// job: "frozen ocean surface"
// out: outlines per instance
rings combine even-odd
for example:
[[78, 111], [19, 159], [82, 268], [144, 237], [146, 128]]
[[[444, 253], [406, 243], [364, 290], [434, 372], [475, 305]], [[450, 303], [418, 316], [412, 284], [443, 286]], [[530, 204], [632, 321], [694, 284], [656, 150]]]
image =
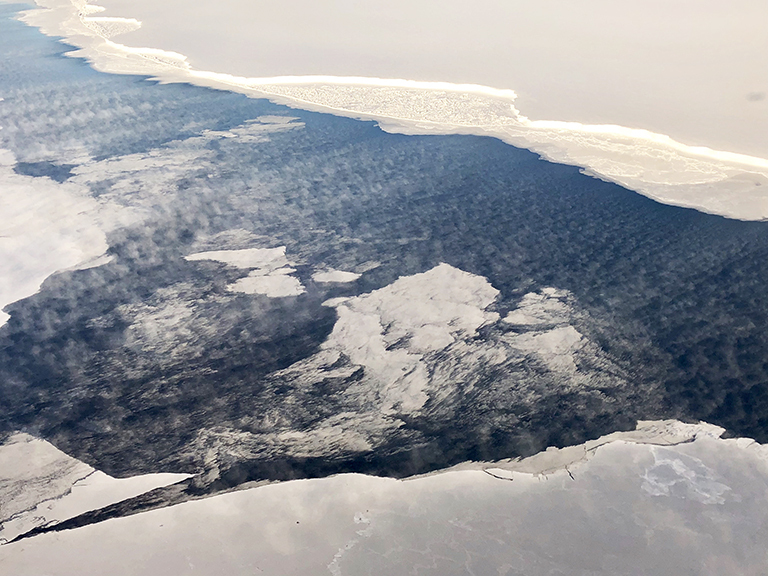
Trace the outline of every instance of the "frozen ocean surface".
[[[292, 108], [225, 90], [97, 72], [81, 59], [62, 57], [73, 48], [14, 19], [23, 6], [0, 4], [0, 201], [6, 216], [0, 224], [0, 297], [5, 315], [0, 330], [0, 455], [24, 446], [45, 447], [46, 461], [0, 471], [5, 495], [29, 484], [3, 528], [23, 538], [0, 547], [0, 569], [13, 574], [184, 573], [268, 569], [275, 573], [396, 573], [417, 565], [437, 573], [674, 573], [683, 566], [701, 567], [700, 573], [760, 573], [768, 563], [758, 542], [764, 539], [765, 454], [758, 442], [768, 442], [768, 270], [768, 223], [740, 221], [664, 204], [494, 139], [471, 134], [409, 135], [387, 133], [374, 123]], [[100, 482], [78, 484], [89, 473]]]
[[[105, 0], [89, 3], [106, 8], [102, 12], [80, 1], [74, 3], [88, 19], [88, 26], [118, 43], [134, 47], [159, 49], [184, 55], [195, 69], [253, 78], [318, 75], [413, 80], [479, 85], [518, 91], [520, 108], [529, 118], [644, 128], [688, 143], [768, 158], [766, 102], [755, 99], [768, 83], [768, 43], [763, 32], [768, 10], [760, 0], [739, 0], [727, 5], [711, 0], [666, 2], [593, 0], [508, 3], [480, 0], [471, 5], [454, 0], [414, 2], [370, 0], [363, 5], [348, 1], [321, 4], [304, 0], [286, 0], [278, 4], [232, 0], [195, 2], [132, 0]], [[42, 6], [68, 5], [70, 0], [44, 0]]]
[[702, 430], [693, 442], [668, 446], [637, 444], [618, 439], [594, 449], [568, 468], [537, 475], [497, 468], [457, 470], [405, 481], [348, 474], [323, 479], [294, 481], [245, 490], [71, 530], [49, 533], [0, 548], [0, 567], [17, 576], [69, 575], [266, 574], [394, 575], [413, 572], [425, 575], [527, 575], [571, 574], [580, 576], [652, 574], [662, 576], [693, 573], [705, 576], [763, 573], [768, 565], [764, 497], [768, 472], [765, 447], [734, 440], [723, 441]]

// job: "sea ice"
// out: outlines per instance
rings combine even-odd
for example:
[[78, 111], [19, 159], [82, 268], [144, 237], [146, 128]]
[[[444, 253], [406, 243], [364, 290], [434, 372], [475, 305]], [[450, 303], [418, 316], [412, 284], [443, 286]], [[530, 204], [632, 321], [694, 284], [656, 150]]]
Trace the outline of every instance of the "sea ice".
[[305, 290], [299, 279], [289, 275], [286, 271], [291, 269], [279, 269], [266, 275], [250, 275], [237, 281], [229, 286], [230, 290], [247, 294], [261, 294], [273, 298], [293, 296], [297, 296], [304, 293]]
[[[549, 469], [547, 463], [475, 463], [474, 467], [445, 471], [403, 481], [351, 474], [261, 486], [61, 532], [50, 533], [0, 547], [0, 567], [16, 576], [162, 575], [275, 574], [387, 575], [406, 573], [418, 565], [420, 574], [524, 574], [532, 576], [561, 573], [583, 576], [647, 573], [672, 576], [686, 570], [707, 576], [762, 573], [768, 565], [764, 544], [768, 522], [763, 499], [768, 468], [766, 448], [757, 444], [699, 433], [707, 426], [649, 422], [640, 433], [650, 444], [631, 442], [620, 434], [572, 448], [584, 456], [579, 462], [564, 460]], [[658, 484], [661, 477], [667, 489], [647, 489], [648, 477]], [[530, 472], [515, 471], [516, 464]]]
[[498, 320], [498, 314], [485, 310], [496, 299], [498, 292], [486, 279], [467, 273], [444, 263], [427, 272], [399, 279], [390, 285], [370, 293], [338, 302], [335, 306], [339, 317], [332, 333], [323, 345], [324, 349], [336, 349], [347, 355], [353, 363], [363, 366], [381, 383], [383, 398], [382, 410], [386, 412], [395, 409], [405, 412], [413, 412], [421, 408], [427, 400], [426, 389], [429, 376], [422, 358], [423, 354], [444, 349], [459, 338], [471, 337], [483, 325]]
[[[537, 412], [538, 406], [564, 394], [599, 402], [605, 395], [621, 399], [628, 385], [624, 370], [571, 324], [585, 320], [570, 292], [549, 288], [526, 295], [510, 314], [536, 320], [526, 325], [503, 323], [495, 309], [499, 292], [484, 278], [444, 264], [422, 273], [403, 277], [384, 287], [359, 296], [332, 298], [323, 304], [335, 308], [338, 316], [333, 329], [318, 352], [268, 376], [266, 388], [283, 390], [247, 431], [228, 424], [203, 429], [186, 451], [213, 469], [217, 464], [289, 454], [293, 456], [337, 458], [346, 454], [369, 451], [409, 433], [403, 419], [422, 418], [434, 423], [472, 408], [464, 403], [505, 403], [527, 413]], [[313, 412], [327, 415], [306, 425], [304, 405], [313, 405]], [[333, 388], [317, 405], [317, 391], [328, 387], [328, 382], [334, 382]], [[500, 376], [488, 390], [489, 372]], [[324, 408], [333, 406], [330, 416]]]
[[255, 248], [235, 250], [210, 251], [189, 255], [184, 258], [191, 261], [208, 260], [218, 261], [240, 268], [252, 270], [247, 277], [238, 280], [227, 287], [232, 291], [248, 294], [261, 294], [273, 298], [295, 296], [305, 293], [305, 289], [300, 280], [290, 274], [297, 271], [289, 266], [289, 262], [285, 255], [286, 246], [274, 248]]
[[6, 305], [34, 294], [46, 278], [55, 272], [71, 268], [86, 267], [105, 253], [108, 248], [101, 205], [90, 197], [84, 189], [72, 184], [60, 184], [49, 179], [15, 174], [7, 161], [0, 164], [0, 282], [0, 326], [7, 321], [8, 315], [1, 310]]
[[23, 433], [16, 433], [0, 446], [0, 545], [37, 527], [53, 525], [88, 511], [95, 510], [188, 478], [189, 474], [152, 474], [123, 479], [115, 479], [63, 453], [47, 442]]
[[184, 257], [190, 261], [211, 260], [220, 262], [240, 268], [249, 269], [256, 269], [272, 271], [288, 265], [288, 261], [285, 255], [286, 246], [274, 248], [254, 248], [238, 250], [231, 250], [211, 251], [192, 254]]
[[362, 275], [357, 273], [337, 270], [328, 270], [326, 271], [320, 271], [316, 272], [312, 275], [312, 279], [316, 282], [321, 283], [347, 283], [354, 282]]

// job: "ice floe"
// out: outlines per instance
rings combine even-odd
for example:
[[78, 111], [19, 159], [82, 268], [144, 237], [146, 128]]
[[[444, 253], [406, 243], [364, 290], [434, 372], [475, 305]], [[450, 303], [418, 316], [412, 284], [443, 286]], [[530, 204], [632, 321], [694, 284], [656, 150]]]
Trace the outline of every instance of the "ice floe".
[[397, 406], [400, 411], [411, 412], [420, 409], [427, 400], [426, 390], [428, 374], [422, 355], [444, 349], [458, 339], [472, 337], [481, 326], [497, 320], [499, 315], [485, 310], [497, 298], [498, 292], [486, 279], [467, 273], [442, 263], [428, 272], [401, 278], [388, 286], [368, 294], [344, 300], [335, 304], [339, 317], [333, 331], [322, 347], [343, 352], [355, 364], [362, 366], [381, 383], [383, 399], [382, 409], [386, 412]]
[[6, 305], [34, 294], [46, 278], [57, 271], [79, 267], [86, 267], [104, 254], [108, 247], [105, 234], [106, 229], [100, 204], [91, 198], [84, 189], [75, 185], [57, 183], [50, 179], [19, 175], [12, 171], [12, 155], [5, 150], [0, 167], [0, 283], [0, 326], [7, 321], [8, 315], [1, 310]]
[[285, 254], [286, 246], [274, 248], [255, 248], [235, 250], [212, 251], [192, 254], [185, 257], [188, 261], [211, 260], [221, 262], [240, 268], [252, 270], [247, 277], [242, 278], [227, 286], [231, 291], [249, 294], [261, 294], [272, 298], [294, 296], [305, 293], [305, 289], [300, 280], [292, 275], [296, 270], [290, 266]]
[[231, 265], [239, 268], [250, 269], [257, 269], [270, 271], [278, 269], [288, 265], [288, 261], [285, 255], [286, 247], [283, 246], [274, 248], [254, 248], [238, 250], [231, 250], [211, 251], [192, 254], [184, 257], [188, 261], [211, 260]]
[[320, 271], [316, 272], [312, 275], [312, 279], [316, 282], [321, 283], [348, 283], [353, 282], [359, 278], [361, 274], [346, 271], [332, 270], [328, 270], [326, 271]]
[[[35, 177], [14, 173], [16, 158], [10, 150], [0, 150], [0, 213], [4, 214], [0, 227], [0, 326], [7, 321], [8, 315], [1, 311], [4, 306], [35, 293], [46, 278], [55, 272], [99, 266], [109, 262], [106, 234], [117, 229], [140, 222], [160, 206], [170, 201], [178, 178], [209, 166], [212, 152], [199, 145], [218, 139], [235, 139], [241, 142], [263, 141], [272, 133], [302, 127], [291, 117], [264, 116], [253, 119], [226, 131], [206, 131], [197, 136], [139, 153], [97, 160], [85, 156], [67, 159], [77, 162], [70, 177], [63, 184], [46, 177]], [[191, 255], [187, 259], [215, 259], [247, 268], [271, 269], [285, 265], [284, 248], [263, 251], [255, 250], [223, 254]], [[293, 294], [298, 290], [294, 282], [276, 279], [266, 292]]]
[[297, 296], [304, 293], [305, 289], [300, 280], [286, 273], [285, 269], [280, 269], [265, 275], [250, 275], [244, 278], [239, 279], [228, 288], [233, 291], [248, 294], [261, 294], [272, 298], [293, 296]]
[[0, 446], [0, 544], [11, 541], [16, 537], [38, 527], [50, 526], [88, 511], [95, 510], [188, 478], [189, 474], [152, 474], [123, 479], [115, 479], [63, 453], [47, 442], [23, 433], [16, 433]]
[[[332, 298], [323, 304], [336, 309], [337, 322], [317, 353], [267, 377], [265, 387], [282, 390], [244, 431], [227, 424], [202, 430], [186, 449], [190, 459], [214, 467], [244, 459], [268, 458], [278, 454], [300, 457], [335, 457], [368, 451], [390, 442], [416, 443], [416, 432], [404, 426], [404, 421], [415, 418], [438, 425], [474, 409], [474, 405], [507, 406], [533, 416], [553, 399], [568, 394], [575, 406], [589, 402], [608, 412], [619, 409], [621, 400], [630, 388], [627, 374], [598, 345], [576, 328], [584, 319], [571, 293], [550, 287], [525, 295], [503, 321], [496, 310], [499, 293], [486, 279], [443, 263], [425, 272], [401, 278], [377, 290], [356, 296]], [[318, 392], [331, 387], [319, 397]]]
[[512, 342], [516, 348], [526, 351], [537, 356], [553, 370], [576, 373], [575, 353], [587, 342], [581, 333], [568, 323], [571, 321], [571, 310], [567, 302], [569, 295], [566, 291], [550, 288], [546, 288], [537, 293], [529, 293], [524, 296], [516, 309], [509, 312], [502, 320], [506, 323], [533, 329], [517, 334], [508, 336], [508, 341]]
[[[203, 145], [214, 140], [230, 139], [242, 143], [264, 142], [273, 133], [300, 128], [304, 125], [292, 117], [259, 116], [227, 130], [207, 130], [195, 136], [143, 152], [96, 160], [79, 153], [64, 160], [76, 162], [66, 182], [57, 182], [49, 178], [24, 175], [13, 172], [17, 159], [11, 151], [0, 149], [0, 213], [4, 214], [0, 227], [0, 326], [9, 319], [2, 308], [11, 303], [34, 294], [45, 279], [56, 272], [100, 266], [109, 262], [107, 234], [118, 229], [137, 224], [172, 202], [180, 178], [211, 168], [213, 152]], [[282, 274], [277, 269], [288, 265], [283, 248], [257, 249], [191, 254], [187, 260], [214, 259], [237, 266]], [[266, 280], [247, 280], [236, 287], [236, 291], [265, 294], [276, 297], [303, 293], [304, 289], [299, 280], [271, 277]]]

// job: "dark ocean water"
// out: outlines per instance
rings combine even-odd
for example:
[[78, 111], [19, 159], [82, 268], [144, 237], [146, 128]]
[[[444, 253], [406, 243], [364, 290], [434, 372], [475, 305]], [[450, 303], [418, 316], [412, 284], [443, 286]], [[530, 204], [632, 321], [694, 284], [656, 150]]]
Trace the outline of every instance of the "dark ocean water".
[[[740, 222], [660, 204], [625, 189], [581, 174], [577, 168], [553, 164], [493, 139], [468, 136], [404, 136], [384, 133], [373, 123], [296, 110], [234, 94], [186, 85], [159, 85], [144, 78], [100, 74], [80, 60], [62, 56], [70, 48], [12, 19], [19, 6], [0, 5], [0, 144], [18, 157], [17, 173], [67, 182], [78, 167], [71, 159], [86, 154], [97, 161], [166, 149], [209, 130], [226, 131], [260, 115], [295, 116], [305, 128], [275, 133], [258, 142], [216, 136], [197, 143], [209, 160], [167, 177], [143, 206], [153, 206], [149, 219], [109, 233], [111, 263], [93, 269], [61, 273], [47, 279], [39, 293], [6, 307], [12, 319], [0, 329], [0, 431], [27, 430], [50, 440], [66, 452], [114, 475], [201, 467], [188, 448], [201, 430], [219, 426], [256, 433], [255, 416], [279, 407], [298, 432], [341, 409], [342, 392], [361, 376], [325, 381], [310, 392], [295, 390], [273, 374], [315, 353], [334, 327], [336, 311], [320, 304], [331, 296], [363, 294], [444, 263], [485, 278], [501, 292], [495, 308], [503, 315], [526, 294], [549, 286], [570, 292], [578, 309], [574, 326], [598, 346], [625, 383], [622, 387], [557, 392], [534, 367], [520, 364], [512, 373], [489, 370], [447, 408], [435, 403], [369, 452], [301, 456], [275, 451], [225, 465], [219, 482], [226, 486], [264, 477], [287, 478], [354, 470], [397, 475], [421, 472], [471, 458], [494, 459], [529, 454], [552, 445], [574, 444], [619, 429], [633, 428], [636, 419], [701, 419], [725, 427], [731, 434], [768, 440], [768, 224]], [[231, 294], [224, 286], [245, 273], [217, 264], [184, 261], [200, 240], [234, 229], [249, 231], [265, 246], [286, 246], [308, 291], [299, 297], [279, 298]], [[195, 311], [182, 344], [197, 353], [171, 357], [167, 350], [130, 347], [126, 342], [133, 311], [180, 303]], [[374, 262], [356, 283], [331, 289], [310, 282], [311, 271], [320, 268], [363, 269]], [[112, 194], [116, 183], [107, 177], [89, 183], [94, 198]], [[516, 401], [510, 382], [534, 391], [533, 400]]]

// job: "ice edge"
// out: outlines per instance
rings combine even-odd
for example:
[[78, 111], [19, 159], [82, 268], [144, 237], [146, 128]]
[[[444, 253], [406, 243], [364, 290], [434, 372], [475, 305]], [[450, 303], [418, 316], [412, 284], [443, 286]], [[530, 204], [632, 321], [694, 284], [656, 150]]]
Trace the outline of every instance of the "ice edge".
[[184, 82], [242, 93], [254, 97], [265, 97], [279, 104], [343, 116], [378, 121], [386, 131], [410, 134], [471, 134], [495, 137], [509, 144], [534, 151], [549, 161], [581, 167], [591, 176], [623, 186], [665, 204], [690, 208], [734, 219], [758, 221], [768, 220], [768, 159], [680, 143], [663, 134], [611, 124], [587, 125], [575, 122], [531, 120], [515, 109], [515, 91], [471, 84], [360, 77], [341, 77], [318, 75], [250, 78], [193, 69], [183, 54], [150, 48], [130, 47], [110, 40], [116, 35], [136, 29], [142, 23], [132, 18], [92, 17], [105, 9], [82, 0], [35, 0], [41, 8], [24, 12], [19, 19], [49, 35], [62, 37], [80, 49], [68, 55], [84, 58], [101, 72], [146, 75], [162, 82]]

